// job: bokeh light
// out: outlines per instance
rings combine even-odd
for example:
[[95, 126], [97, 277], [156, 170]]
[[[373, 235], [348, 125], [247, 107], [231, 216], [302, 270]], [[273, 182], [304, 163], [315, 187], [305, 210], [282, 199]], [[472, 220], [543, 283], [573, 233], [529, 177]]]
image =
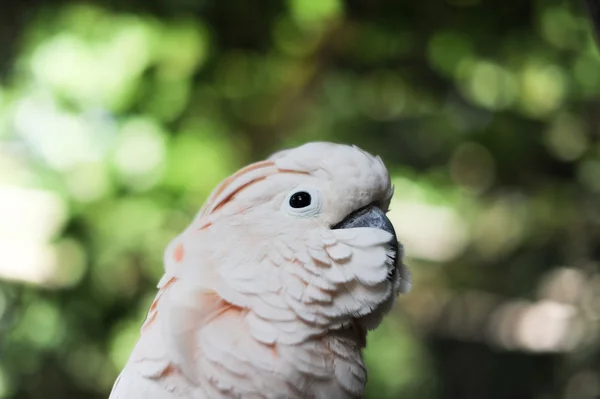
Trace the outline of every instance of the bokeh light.
[[414, 281], [412, 293], [401, 297], [382, 327], [370, 333], [365, 357], [369, 371], [367, 398], [597, 399], [600, 391], [600, 53], [584, 9], [560, 0], [542, 2], [457, 0], [441, 2], [298, 0], [261, 3], [202, 1], [65, 2], [37, 1], [6, 4], [0, 19], [0, 149], [0, 398], [106, 398], [132, 348], [163, 271], [163, 252], [168, 242], [189, 223], [213, 188], [230, 173], [279, 149], [314, 140], [352, 143], [382, 156], [390, 170], [396, 193], [389, 213], [402, 243]]

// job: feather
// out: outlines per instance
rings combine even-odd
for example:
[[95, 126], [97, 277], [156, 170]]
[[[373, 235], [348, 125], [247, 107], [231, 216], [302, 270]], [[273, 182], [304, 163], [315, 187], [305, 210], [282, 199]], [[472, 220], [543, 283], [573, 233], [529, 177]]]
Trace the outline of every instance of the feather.
[[[410, 291], [411, 275], [401, 261], [402, 253], [391, 254], [393, 235], [381, 229], [369, 227], [330, 229], [355, 211], [374, 204], [387, 211], [393, 192], [389, 174], [382, 160], [356, 147], [330, 143], [311, 143], [280, 152], [268, 159], [244, 167], [217, 186], [189, 226], [169, 243], [163, 257], [165, 271], [157, 286], [158, 291], [140, 331], [140, 336], [124, 369], [115, 382], [110, 399], [172, 399], [361, 398], [366, 382], [366, 371], [362, 358], [366, 329], [375, 328], [394, 303], [396, 293]], [[290, 208], [289, 197], [304, 187], [319, 205], [306, 213]]]

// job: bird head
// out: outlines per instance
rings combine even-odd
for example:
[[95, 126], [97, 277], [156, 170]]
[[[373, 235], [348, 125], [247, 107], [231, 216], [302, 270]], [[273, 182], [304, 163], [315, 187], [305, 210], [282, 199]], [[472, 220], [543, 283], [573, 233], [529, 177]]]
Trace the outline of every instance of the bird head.
[[291, 343], [357, 324], [364, 330], [375, 328], [390, 309], [398, 293], [410, 291], [411, 275], [402, 263], [402, 250], [392, 224], [386, 215], [393, 192], [388, 171], [381, 159], [353, 146], [321, 142], [314, 142], [276, 153], [267, 159], [244, 167], [218, 185], [189, 227], [169, 245], [165, 254], [166, 273], [163, 285], [170, 279], [176, 279], [189, 287], [213, 292], [224, 302], [248, 311], [247, 320], [251, 332], [261, 341]]

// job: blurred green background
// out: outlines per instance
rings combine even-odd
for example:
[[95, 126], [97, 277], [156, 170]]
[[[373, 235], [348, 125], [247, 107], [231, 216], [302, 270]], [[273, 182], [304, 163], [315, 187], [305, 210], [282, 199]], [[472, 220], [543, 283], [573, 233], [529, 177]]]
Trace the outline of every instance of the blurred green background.
[[162, 271], [162, 253], [168, 241], [186, 226], [215, 185], [233, 171], [274, 151], [316, 139], [352, 143], [383, 157], [393, 174], [396, 191], [391, 213], [414, 277], [414, 291], [402, 298], [382, 327], [370, 335], [366, 357], [370, 372], [367, 398], [538, 399], [600, 398], [600, 59], [582, 3], [564, 1], [484, 0], [413, 1], [375, 0], [315, 0], [263, 1], [169, 0], [95, 1], [27, 0], [1, 4], [0, 19], [0, 398], [107, 398], [113, 382], [129, 355]]

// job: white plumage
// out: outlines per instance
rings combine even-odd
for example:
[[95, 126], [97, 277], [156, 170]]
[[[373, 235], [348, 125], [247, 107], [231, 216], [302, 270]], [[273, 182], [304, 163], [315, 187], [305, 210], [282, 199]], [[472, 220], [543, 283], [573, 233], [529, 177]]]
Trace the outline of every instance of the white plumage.
[[[114, 385], [109, 399], [304, 398], [362, 398], [367, 376], [362, 356], [367, 329], [376, 327], [392, 305], [397, 294], [410, 290], [410, 275], [390, 245], [393, 234], [383, 229], [367, 227], [331, 228], [357, 210], [370, 206], [386, 211], [393, 192], [387, 170], [381, 160], [355, 147], [329, 143], [310, 143], [297, 148], [276, 153], [268, 159], [245, 167], [227, 179], [216, 188], [191, 224], [165, 250], [165, 274], [158, 285], [159, 291], [149, 311], [138, 341], [127, 364]], [[291, 206], [290, 197], [299, 192], [309, 195], [310, 204], [300, 207]]]

